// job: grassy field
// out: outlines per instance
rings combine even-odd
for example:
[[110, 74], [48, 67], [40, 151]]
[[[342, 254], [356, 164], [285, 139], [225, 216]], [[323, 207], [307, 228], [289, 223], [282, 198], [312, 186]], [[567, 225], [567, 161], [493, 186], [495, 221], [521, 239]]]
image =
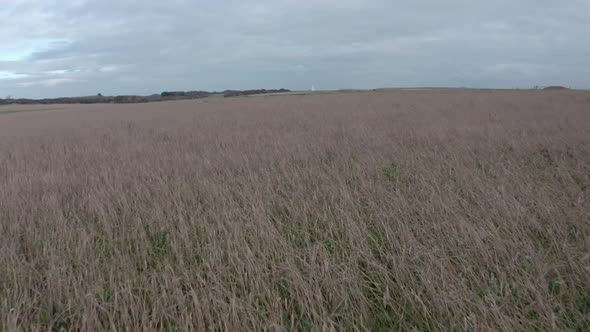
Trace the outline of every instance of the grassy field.
[[60, 111], [0, 113], [0, 330], [254, 330], [283, 331], [487, 330], [491, 331], [590, 330], [590, 93], [578, 91], [385, 90], [376, 92], [200, 100], [130, 105], [59, 105]]

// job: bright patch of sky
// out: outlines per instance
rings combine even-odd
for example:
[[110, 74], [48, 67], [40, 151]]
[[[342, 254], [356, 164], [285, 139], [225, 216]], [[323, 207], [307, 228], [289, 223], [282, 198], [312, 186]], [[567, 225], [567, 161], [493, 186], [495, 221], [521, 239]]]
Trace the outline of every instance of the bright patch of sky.
[[12, 80], [22, 78], [24, 78], [28, 76], [23, 74], [18, 74], [8, 71], [0, 71], [0, 80]]
[[25, 61], [35, 53], [49, 50], [58, 45], [66, 42], [62, 40], [52, 39], [20, 39], [16, 36], [14, 42], [10, 43], [4, 43], [0, 49], [0, 61], [10, 61], [14, 62], [19, 61]]

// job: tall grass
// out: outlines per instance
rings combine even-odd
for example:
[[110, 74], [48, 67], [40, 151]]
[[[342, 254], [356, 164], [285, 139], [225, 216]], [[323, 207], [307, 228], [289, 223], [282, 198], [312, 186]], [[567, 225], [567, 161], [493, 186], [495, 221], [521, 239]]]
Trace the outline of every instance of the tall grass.
[[70, 106], [66, 111], [0, 115], [0, 249], [0, 320], [2, 330], [300, 330], [590, 330], [590, 94], [581, 92], [456, 91], [397, 91], [354, 94], [246, 98], [139, 105]]

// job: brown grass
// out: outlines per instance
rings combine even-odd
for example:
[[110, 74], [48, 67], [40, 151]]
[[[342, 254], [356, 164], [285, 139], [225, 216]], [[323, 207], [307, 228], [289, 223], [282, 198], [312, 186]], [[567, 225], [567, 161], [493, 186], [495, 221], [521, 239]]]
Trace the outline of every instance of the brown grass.
[[2, 330], [84, 329], [163, 330], [584, 330], [590, 329], [590, 93], [583, 92], [425, 90], [186, 101], [155, 104], [61, 106], [59, 111], [0, 113], [0, 318]]

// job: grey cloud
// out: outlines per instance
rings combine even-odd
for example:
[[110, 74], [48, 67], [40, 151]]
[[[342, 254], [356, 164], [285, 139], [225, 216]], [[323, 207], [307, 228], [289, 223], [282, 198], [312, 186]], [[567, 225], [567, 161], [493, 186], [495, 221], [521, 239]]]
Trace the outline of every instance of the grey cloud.
[[561, 2], [538, 0], [480, 2], [464, 0], [418, 0], [411, 2], [387, 0], [317, 0], [312, 2], [291, 0], [229, 0], [223, 2], [178, 0], [164, 1], [119, 0], [113, 1], [64, 0], [0, 0], [1, 8], [11, 8], [0, 12], [0, 38], [14, 45], [29, 45], [17, 59], [13, 59], [19, 50], [0, 51], [0, 95], [39, 97], [62, 95], [149, 93], [175, 89], [279, 88], [304, 89], [312, 85], [325, 89], [428, 85], [487, 87], [528, 87], [547, 84], [560, 84], [584, 88], [590, 87], [590, 42], [585, 35], [590, 29], [590, 0], [573, 0]]

